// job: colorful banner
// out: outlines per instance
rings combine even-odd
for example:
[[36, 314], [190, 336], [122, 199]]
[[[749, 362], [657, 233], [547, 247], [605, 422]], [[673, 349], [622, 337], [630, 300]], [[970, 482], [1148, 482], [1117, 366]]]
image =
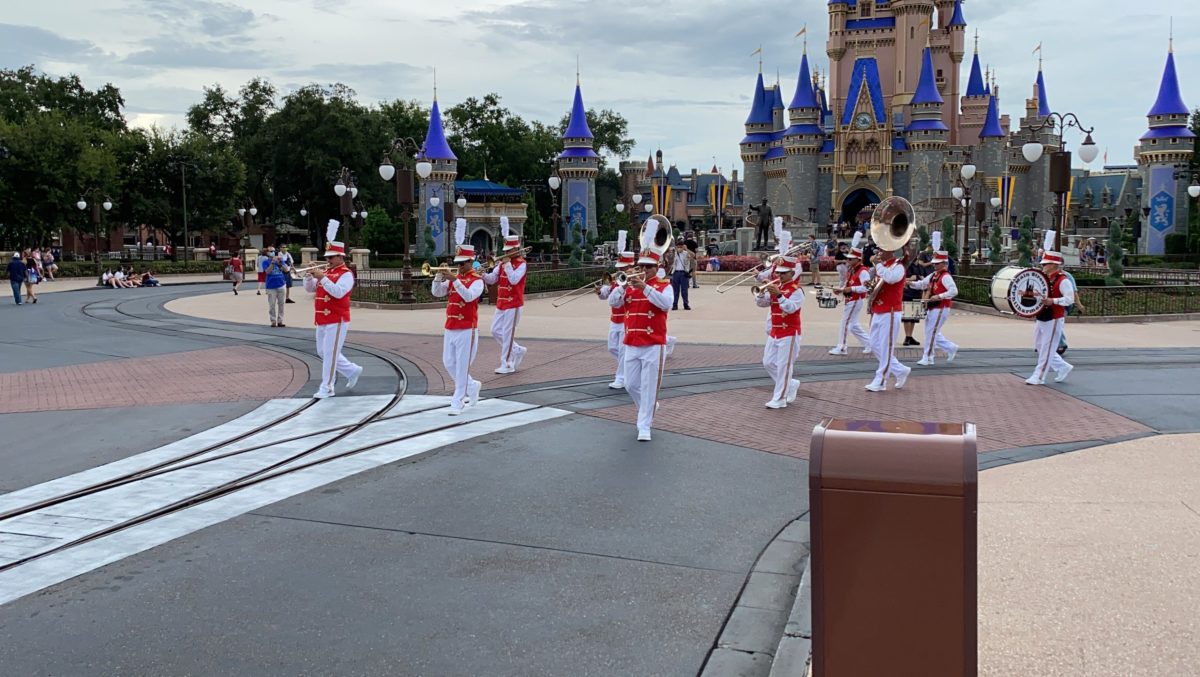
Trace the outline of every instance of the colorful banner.
[[582, 243], [588, 220], [587, 208], [589, 197], [589, 182], [585, 180], [570, 180], [566, 182], [565, 199], [565, 231], [562, 238], [565, 243], [573, 246], [577, 246]]
[[424, 234], [424, 228], [431, 227], [431, 233], [436, 244], [434, 252], [437, 256], [447, 255], [446, 242], [447, 231], [444, 216], [444, 202], [437, 207], [429, 206], [429, 198], [435, 195], [444, 200], [444, 187], [440, 184], [422, 184], [421, 189], [420, 204], [425, 205], [424, 217], [421, 221], [422, 232], [415, 234], [418, 250], [423, 252]]
[[667, 215], [670, 201], [672, 193], [672, 189], [670, 185], [666, 183], [664, 177], [663, 182], [654, 186], [654, 195], [655, 193], [654, 207], [655, 213]]
[[1148, 194], [1150, 211], [1147, 231], [1145, 235], [1147, 239], [1147, 253], [1153, 255], [1161, 255], [1165, 253], [1165, 237], [1174, 232], [1176, 227], [1175, 210], [1175, 201], [1178, 187], [1173, 166], [1156, 166], [1151, 168]]

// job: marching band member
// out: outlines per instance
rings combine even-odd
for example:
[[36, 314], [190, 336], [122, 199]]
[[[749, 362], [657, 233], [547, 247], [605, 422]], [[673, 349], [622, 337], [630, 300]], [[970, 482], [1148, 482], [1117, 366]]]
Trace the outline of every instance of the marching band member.
[[[625, 354], [624, 337], [626, 311], [623, 306], [619, 308], [610, 306], [610, 325], [608, 335], [608, 349], [610, 353], [616, 360], [616, 369], [614, 381], [608, 387], [614, 389], [621, 389], [625, 388], [623, 359]], [[627, 237], [627, 230], [618, 231], [617, 249], [620, 253], [615, 268], [618, 273], [629, 268], [635, 264], [635, 255], [629, 251], [623, 251]], [[620, 288], [615, 279], [608, 285], [601, 285], [596, 288], [596, 293], [599, 298], [607, 302], [612, 293]]]
[[351, 362], [343, 356], [342, 350], [350, 325], [350, 303], [354, 280], [353, 274], [345, 265], [345, 245], [335, 240], [340, 223], [335, 220], [330, 220], [327, 227], [327, 241], [324, 255], [329, 265], [328, 269], [308, 271], [303, 279], [306, 292], [315, 293], [314, 299], [317, 355], [322, 359], [322, 383], [313, 398], [324, 399], [334, 396], [335, 377], [340, 374], [347, 379], [346, 390], [354, 389], [363, 371], [362, 367]]
[[638, 441], [649, 441], [663, 366], [667, 350], [667, 315], [673, 301], [673, 295], [665, 290], [670, 289], [670, 282], [657, 275], [662, 255], [651, 249], [659, 224], [657, 220], [647, 220], [642, 236], [642, 250], [637, 261], [643, 273], [609, 293], [608, 301], [611, 307], [626, 309], [624, 341], [624, 383], [637, 408]]
[[1044, 253], [1040, 261], [1041, 267], [1049, 282], [1049, 295], [1044, 297], [1045, 307], [1036, 315], [1034, 341], [1039, 356], [1034, 373], [1025, 382], [1031, 385], [1043, 385], [1049, 368], [1056, 372], [1054, 382], [1063, 382], [1074, 368], [1056, 352], [1065, 322], [1066, 308], [1075, 302], [1075, 288], [1070, 279], [1061, 269], [1063, 262], [1062, 254], [1052, 250], [1054, 246], [1055, 231], [1047, 231], [1045, 235]]
[[894, 378], [897, 390], [903, 388], [912, 369], [903, 365], [894, 355], [896, 335], [900, 332], [903, 313], [903, 293], [906, 269], [903, 260], [896, 258], [896, 252], [879, 249], [878, 254], [882, 260], [874, 266], [877, 284], [883, 285], [869, 309], [871, 314], [870, 337], [872, 350], [878, 358], [879, 364], [874, 379], [865, 388], [872, 392], [886, 392], [886, 382], [889, 377]]
[[[494, 372], [498, 374], [511, 374], [518, 368], [528, 349], [515, 342], [515, 329], [522, 315], [527, 268], [527, 263], [519, 253], [482, 276], [486, 285], [499, 284], [495, 313], [492, 320], [491, 331], [500, 348], [501, 365]], [[501, 216], [501, 231], [504, 238], [503, 253], [519, 251], [521, 247], [520, 237], [509, 233], [508, 216]]]
[[840, 290], [844, 297], [843, 313], [839, 331], [839, 343], [828, 353], [832, 355], [848, 355], [848, 340], [850, 333], [863, 344], [863, 354], [869, 354], [873, 351], [869, 335], [861, 326], [859, 318], [868, 294], [871, 271], [862, 261], [863, 251], [860, 245], [862, 236], [861, 232], [856, 232], [853, 237], [850, 250], [847, 256], [848, 267], [844, 287]]
[[949, 253], [940, 249], [941, 231], [932, 233], [934, 256], [932, 262], [936, 271], [920, 280], [909, 282], [907, 286], [919, 290], [929, 290], [930, 294], [923, 300], [929, 308], [925, 320], [925, 342], [924, 353], [918, 364], [922, 366], [934, 365], [936, 350], [940, 348], [946, 354], [947, 362], [953, 362], [959, 347], [944, 337], [942, 331], [949, 316], [953, 298], [957, 296], [958, 291], [953, 279], [948, 271]]
[[482, 382], [470, 378], [469, 368], [476, 355], [478, 346], [478, 312], [479, 300], [484, 290], [483, 280], [473, 269], [475, 254], [473, 246], [462, 244], [465, 236], [466, 220], [459, 217], [456, 221], [456, 251], [453, 261], [457, 266], [456, 277], [452, 280], [447, 280], [440, 270], [431, 284], [432, 295], [439, 298], [448, 297], [443, 346], [443, 363], [454, 382], [455, 386], [448, 414], [454, 417], [462, 413], [465, 402], [472, 406], [478, 403]]
[[[806, 295], [795, 277], [798, 260], [792, 257], [780, 256], [775, 265], [776, 276], [756, 294], [756, 304], [760, 307], [771, 308], [767, 323], [767, 336], [763, 356], [763, 364], [774, 382], [773, 398], [764, 405], [770, 409], [782, 409], [795, 400], [801, 381], [792, 378], [794, 363], [798, 355], [801, 337], [801, 309]], [[780, 243], [781, 249], [787, 245]]]

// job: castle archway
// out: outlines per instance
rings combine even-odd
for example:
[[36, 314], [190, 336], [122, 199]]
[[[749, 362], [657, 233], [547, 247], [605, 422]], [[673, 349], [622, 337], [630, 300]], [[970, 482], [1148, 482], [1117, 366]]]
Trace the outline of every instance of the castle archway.
[[840, 220], [853, 225], [858, 223], [858, 215], [869, 206], [881, 202], [878, 194], [871, 188], [860, 187], [849, 190], [842, 198]]

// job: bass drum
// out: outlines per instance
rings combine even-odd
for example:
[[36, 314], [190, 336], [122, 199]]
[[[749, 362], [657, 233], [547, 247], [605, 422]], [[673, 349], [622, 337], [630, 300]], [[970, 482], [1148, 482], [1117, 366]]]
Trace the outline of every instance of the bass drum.
[[1033, 319], [1043, 307], [1043, 300], [1049, 293], [1049, 282], [1045, 275], [1038, 269], [1010, 266], [1002, 269], [996, 273], [991, 282], [991, 299], [994, 307], [1003, 314], [1013, 314], [1026, 319]]

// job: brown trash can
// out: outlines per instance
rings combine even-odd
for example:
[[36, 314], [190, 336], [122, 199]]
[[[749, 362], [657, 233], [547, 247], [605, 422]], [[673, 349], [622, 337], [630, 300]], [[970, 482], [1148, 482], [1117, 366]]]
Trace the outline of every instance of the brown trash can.
[[812, 554], [813, 677], [975, 677], [977, 673], [977, 471], [975, 424], [962, 424], [826, 419], [815, 428], [811, 443], [809, 483]]

